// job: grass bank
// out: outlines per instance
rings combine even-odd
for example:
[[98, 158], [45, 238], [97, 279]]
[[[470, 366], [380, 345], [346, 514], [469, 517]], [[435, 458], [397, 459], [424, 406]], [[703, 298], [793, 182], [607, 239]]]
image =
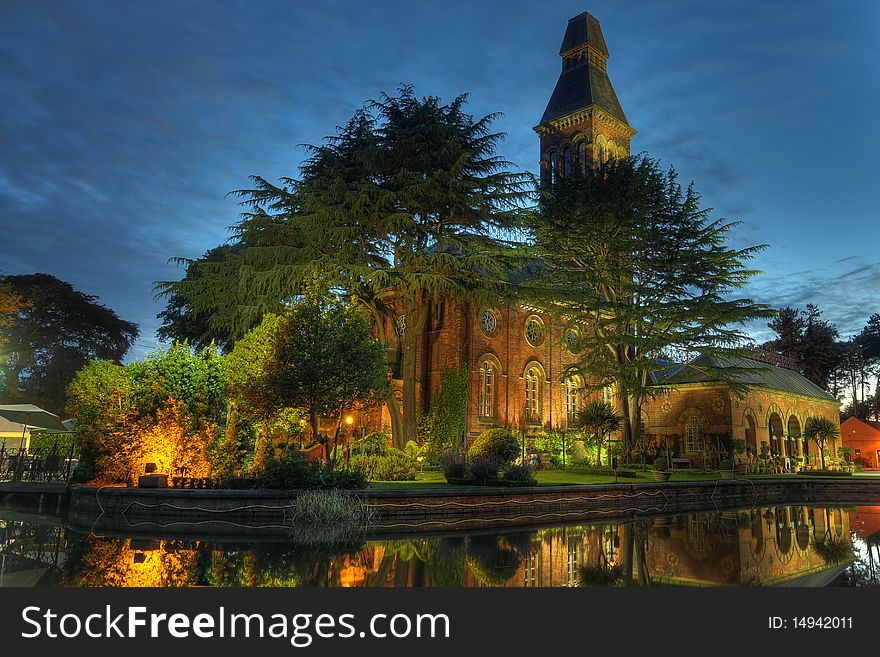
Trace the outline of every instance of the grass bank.
[[[539, 486], [574, 485], [606, 484], [615, 482], [614, 476], [571, 473], [560, 470], [548, 470], [535, 473]], [[376, 490], [452, 489], [463, 487], [448, 484], [441, 472], [418, 473], [416, 481], [371, 482], [370, 489]], [[690, 472], [686, 470], [675, 470], [671, 482], [721, 480], [719, 473], [705, 472]], [[637, 472], [635, 477], [618, 478], [618, 482], [624, 484], [654, 482], [651, 472]], [[771, 479], [776, 478], [807, 479], [794, 474], [784, 475], [737, 475], [737, 479]], [[835, 478], [831, 477], [823, 477], [820, 479], [862, 480], [880, 480], [880, 472], [868, 474], [863, 473], [856, 476]], [[815, 480], [820, 478], [810, 478]]]

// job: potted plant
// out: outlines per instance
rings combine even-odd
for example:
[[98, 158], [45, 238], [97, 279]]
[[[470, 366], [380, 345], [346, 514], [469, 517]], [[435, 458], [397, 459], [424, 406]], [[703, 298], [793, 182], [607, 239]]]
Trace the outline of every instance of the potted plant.
[[655, 481], [669, 481], [671, 474], [669, 471], [669, 465], [667, 455], [663, 455], [654, 460], [653, 465], [652, 475]]
[[720, 473], [723, 479], [733, 479], [735, 474], [733, 461], [729, 458], [723, 458], [720, 463]]

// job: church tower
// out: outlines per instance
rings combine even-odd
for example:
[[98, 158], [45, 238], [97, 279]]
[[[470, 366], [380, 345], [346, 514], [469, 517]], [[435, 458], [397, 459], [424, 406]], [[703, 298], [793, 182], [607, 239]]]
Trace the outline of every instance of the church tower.
[[637, 133], [628, 122], [607, 74], [606, 61], [609, 55], [598, 19], [585, 12], [569, 20], [561, 46], [562, 70], [549, 102], [539, 123], [534, 129], [540, 137], [540, 168], [542, 185], [550, 184], [560, 176], [568, 174], [576, 167], [595, 167], [614, 157], [627, 157], [630, 153], [630, 139]]

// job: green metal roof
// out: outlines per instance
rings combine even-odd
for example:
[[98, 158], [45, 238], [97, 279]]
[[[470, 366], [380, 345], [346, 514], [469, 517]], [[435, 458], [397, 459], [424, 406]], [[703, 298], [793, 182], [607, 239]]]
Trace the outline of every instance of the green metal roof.
[[706, 356], [694, 359], [657, 383], [666, 386], [680, 384], [714, 382], [724, 381], [718, 374], [718, 369], [733, 369], [738, 371], [731, 374], [730, 379], [745, 385], [760, 386], [775, 390], [831, 401], [838, 401], [835, 397], [812, 382], [796, 371], [746, 357], [726, 357], [712, 361]]

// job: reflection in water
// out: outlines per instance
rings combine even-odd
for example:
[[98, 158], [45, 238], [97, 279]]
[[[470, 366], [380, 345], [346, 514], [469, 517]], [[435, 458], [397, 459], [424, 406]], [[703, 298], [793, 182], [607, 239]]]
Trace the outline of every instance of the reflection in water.
[[783, 506], [721, 513], [705, 513], [515, 531], [422, 536], [321, 547], [297, 545], [286, 542], [238, 543], [197, 539], [190, 540], [113, 537], [80, 534], [35, 517], [0, 522], [0, 585], [103, 586], [338, 587], [518, 587], [693, 585], [711, 586], [802, 585], [876, 586], [880, 581], [880, 507], [860, 507], [849, 510], [820, 507]]

